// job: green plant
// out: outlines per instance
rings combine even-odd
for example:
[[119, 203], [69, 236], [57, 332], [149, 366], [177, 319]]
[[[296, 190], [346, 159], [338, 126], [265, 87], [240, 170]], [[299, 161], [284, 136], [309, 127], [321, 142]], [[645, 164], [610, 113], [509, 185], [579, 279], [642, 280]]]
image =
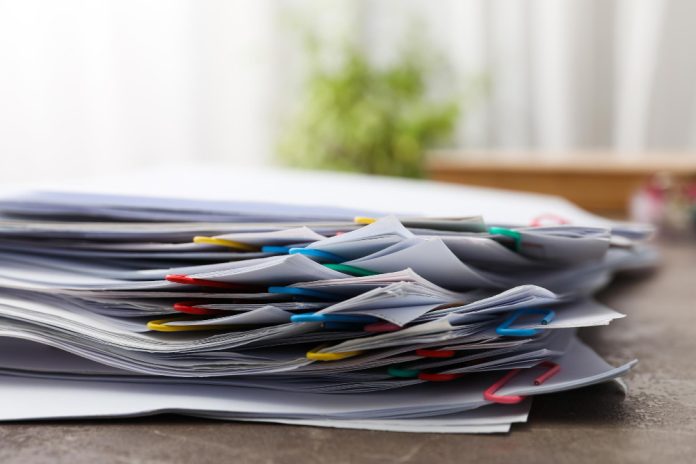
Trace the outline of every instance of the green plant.
[[299, 111], [292, 119], [281, 139], [278, 152], [282, 161], [292, 166], [410, 177], [423, 177], [425, 150], [451, 136], [460, 113], [459, 102], [455, 98], [437, 99], [432, 96], [428, 85], [438, 68], [432, 54], [425, 54], [420, 47], [406, 47], [395, 62], [383, 68], [375, 67], [359, 48], [349, 44], [340, 48], [339, 65], [331, 69], [321, 65], [317, 45], [315, 40], [309, 48], [312, 65], [305, 84], [305, 96]]

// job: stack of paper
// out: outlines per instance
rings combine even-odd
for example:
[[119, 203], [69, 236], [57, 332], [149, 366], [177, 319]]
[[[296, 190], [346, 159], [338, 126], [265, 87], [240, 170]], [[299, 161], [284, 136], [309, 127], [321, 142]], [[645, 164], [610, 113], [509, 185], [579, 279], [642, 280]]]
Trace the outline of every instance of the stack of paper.
[[569, 224], [562, 218], [543, 219], [534, 224], [487, 223], [484, 217], [435, 218], [381, 214], [353, 219], [366, 211], [268, 203], [183, 201], [152, 198], [77, 194], [40, 193], [5, 199], [0, 205], [0, 420], [144, 415], [167, 411], [213, 418], [372, 429], [447, 432], [501, 432], [526, 419], [534, 395], [572, 389], [617, 378], [636, 362], [613, 368], [575, 337], [575, 328], [604, 325], [624, 316], [593, 300], [591, 295], [618, 271], [654, 264], [655, 253], [643, 243], [650, 231], [626, 224], [604, 227]]

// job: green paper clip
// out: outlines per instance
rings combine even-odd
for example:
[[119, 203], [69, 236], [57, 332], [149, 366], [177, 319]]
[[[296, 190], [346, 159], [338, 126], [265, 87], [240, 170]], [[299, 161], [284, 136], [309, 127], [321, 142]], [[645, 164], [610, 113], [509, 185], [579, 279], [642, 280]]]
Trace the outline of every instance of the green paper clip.
[[339, 272], [343, 272], [349, 274], [360, 277], [366, 276], [370, 276], [379, 274], [380, 273], [366, 269], [358, 267], [345, 264], [333, 264], [329, 263], [323, 265], [328, 268]]
[[404, 378], [417, 378], [419, 374], [419, 370], [414, 369], [410, 369], [395, 367], [388, 367], [388, 374], [393, 377]]
[[489, 227], [488, 232], [493, 235], [502, 235], [513, 239], [515, 244], [515, 250], [519, 252], [521, 249], [521, 244], [522, 236], [520, 232], [515, 230], [499, 227]]

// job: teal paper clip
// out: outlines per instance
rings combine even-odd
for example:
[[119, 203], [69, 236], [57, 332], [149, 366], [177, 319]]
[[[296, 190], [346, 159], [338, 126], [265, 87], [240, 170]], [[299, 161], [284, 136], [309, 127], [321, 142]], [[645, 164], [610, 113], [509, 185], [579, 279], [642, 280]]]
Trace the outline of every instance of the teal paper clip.
[[549, 309], [532, 309], [524, 308], [516, 311], [505, 321], [496, 328], [496, 332], [498, 335], [505, 336], [526, 337], [536, 335], [539, 331], [536, 329], [520, 329], [510, 328], [511, 325], [521, 316], [529, 314], [540, 314], [544, 315], [540, 322], [542, 325], [546, 325], [553, 320], [555, 316], [555, 312]]
[[522, 236], [520, 232], [515, 230], [510, 229], [501, 227], [489, 227], [488, 232], [492, 235], [500, 235], [508, 237], [513, 239], [515, 244], [515, 250], [519, 252], [521, 249], [521, 244]]
[[420, 372], [419, 370], [396, 367], [392, 366], [388, 368], [388, 374], [393, 377], [402, 378], [417, 378]]
[[369, 324], [379, 320], [377, 317], [367, 316], [343, 314], [326, 314], [308, 313], [306, 314], [300, 314], [292, 315], [290, 319], [292, 323], [310, 322], [333, 323]]
[[334, 264], [329, 263], [323, 265], [330, 269], [355, 276], [362, 277], [376, 275], [380, 273], [359, 267], [349, 265], [345, 264]]
[[268, 288], [269, 293], [279, 294], [283, 294], [295, 296], [308, 297], [315, 298], [323, 300], [336, 301], [342, 299], [334, 294], [314, 290], [294, 287], [273, 286]]
[[346, 261], [346, 259], [342, 257], [332, 253], [320, 250], [308, 248], [290, 248], [289, 254], [301, 254], [310, 257], [316, 258], [320, 260], [330, 261], [336, 263], [340, 263]]

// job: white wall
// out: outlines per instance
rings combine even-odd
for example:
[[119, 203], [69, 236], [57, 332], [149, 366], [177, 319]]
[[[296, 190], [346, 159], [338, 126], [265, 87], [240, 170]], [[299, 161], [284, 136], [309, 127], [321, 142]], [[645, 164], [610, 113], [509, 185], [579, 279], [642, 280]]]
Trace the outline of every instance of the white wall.
[[532, 149], [557, 154], [573, 149], [610, 148], [632, 153], [647, 150], [696, 151], [696, 54], [691, 46], [696, 38], [696, 2], [689, 0], [387, 0], [338, 1], [320, 0], [113, 0], [0, 0], [0, 181], [49, 178], [74, 173], [81, 175], [158, 163], [205, 160], [252, 164], [266, 164], [272, 157], [275, 136], [289, 107], [297, 102], [303, 55], [291, 27], [295, 14], [315, 24], [326, 36], [355, 35], [379, 62], [389, 59], [405, 25], [414, 15], [424, 21], [432, 39], [462, 75], [489, 74], [493, 84], [491, 94], [472, 109], [458, 131], [459, 148]]
[[85, 174], [114, 169], [122, 170], [148, 163], [229, 159], [256, 165], [265, 161], [271, 146], [270, 131], [274, 78], [273, 6], [272, 2], [163, 0], [75, 1], [1, 0], [0, 11], [0, 179], [43, 178], [77, 170]]

